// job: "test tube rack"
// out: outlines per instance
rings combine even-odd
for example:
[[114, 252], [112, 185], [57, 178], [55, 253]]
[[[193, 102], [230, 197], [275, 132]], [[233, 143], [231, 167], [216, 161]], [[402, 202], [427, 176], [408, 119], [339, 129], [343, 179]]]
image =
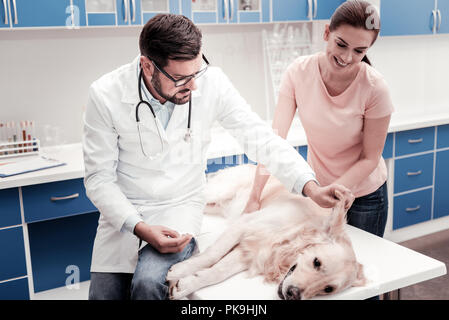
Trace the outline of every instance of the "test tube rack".
[[32, 140], [19, 141], [9, 142], [0, 142], [0, 159], [7, 158], [15, 157], [19, 157], [33, 155], [38, 155], [41, 149], [40, 146], [40, 139], [34, 139]]

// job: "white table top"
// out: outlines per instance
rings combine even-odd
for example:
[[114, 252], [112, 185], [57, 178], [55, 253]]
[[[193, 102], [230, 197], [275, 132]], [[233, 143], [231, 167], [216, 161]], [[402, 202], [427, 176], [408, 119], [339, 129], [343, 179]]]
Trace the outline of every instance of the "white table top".
[[[55, 168], [47, 169], [5, 178], [0, 178], [0, 190], [9, 188], [72, 179], [84, 177], [84, 168], [82, 148], [81, 143], [60, 146], [47, 148], [43, 148], [43, 154], [56, 159], [67, 163], [67, 165]], [[389, 128], [389, 132], [399, 131], [441, 125], [449, 123], [449, 111], [440, 108], [432, 111], [425, 110], [421, 113], [403, 113], [393, 114]], [[208, 159], [240, 154], [244, 153], [242, 148], [232, 136], [224, 128], [217, 127], [212, 130], [212, 141], [207, 154]], [[294, 146], [308, 145], [305, 132], [296, 116], [286, 139]], [[0, 159], [0, 164], [7, 162], [18, 161], [29, 157], [23, 157], [21, 158], [12, 158]]]
[[[348, 300], [365, 299], [447, 274], [446, 265], [439, 261], [354, 227], [347, 225], [347, 232], [351, 239], [358, 261], [364, 266], [364, 270], [368, 283], [362, 287], [353, 287], [337, 294], [323, 297], [316, 297], [313, 299], [329, 299]], [[188, 299], [199, 300], [266, 300], [279, 299], [277, 295], [277, 284], [264, 283], [262, 276], [247, 278], [247, 271], [237, 274], [221, 283], [201, 289], [190, 295]], [[218, 217], [205, 215], [203, 225], [202, 232], [213, 231], [197, 238], [201, 252], [213, 243], [226, 226], [226, 221]]]

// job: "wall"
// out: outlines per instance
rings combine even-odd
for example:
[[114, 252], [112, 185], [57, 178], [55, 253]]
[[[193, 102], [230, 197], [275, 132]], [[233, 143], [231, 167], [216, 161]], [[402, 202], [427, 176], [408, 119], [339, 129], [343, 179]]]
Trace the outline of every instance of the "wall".
[[[0, 121], [34, 119], [37, 123], [37, 133], [42, 139], [44, 145], [64, 143], [72, 143], [81, 141], [83, 109], [86, 103], [87, 91], [90, 83], [105, 73], [132, 60], [138, 53], [138, 38], [141, 28], [94, 28], [74, 30], [58, 29], [0, 31]], [[449, 72], [449, 34], [436, 36], [380, 38], [368, 55], [377, 69], [384, 74], [390, 86], [397, 111], [416, 112], [432, 104], [438, 108], [449, 107], [449, 100], [447, 90], [447, 76]], [[260, 25], [234, 26], [202, 26], [204, 37], [204, 52], [212, 64], [222, 67], [234, 84], [253, 107], [262, 117], [266, 116], [267, 99], [265, 93], [265, 80], [262, 45], [262, 29], [272, 30], [273, 24]], [[323, 48], [324, 44], [320, 38], [325, 23], [320, 22], [313, 25], [313, 36], [316, 42], [315, 50]], [[59, 130], [47, 131], [48, 126], [60, 128]], [[57, 138], [52, 140], [44, 136]]]

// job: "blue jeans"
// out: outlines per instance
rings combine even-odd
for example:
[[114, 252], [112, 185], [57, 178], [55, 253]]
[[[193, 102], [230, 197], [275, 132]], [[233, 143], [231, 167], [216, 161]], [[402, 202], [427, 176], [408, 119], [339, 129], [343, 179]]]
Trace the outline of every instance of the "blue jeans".
[[169, 268], [173, 265], [189, 258], [193, 253], [196, 246], [194, 237], [181, 253], [160, 253], [150, 245], [148, 244], [139, 251], [137, 265], [134, 274], [128, 273], [113, 273], [91, 272], [91, 279], [89, 291], [89, 300], [164, 300], [168, 298], [168, 286], [166, 282], [166, 276]]
[[347, 220], [348, 224], [383, 238], [388, 214], [388, 202], [387, 187], [386, 182], [378, 189], [367, 195], [356, 198], [347, 213]]
[[[347, 220], [348, 224], [373, 234], [378, 236], [383, 237], [388, 214], [388, 197], [386, 181], [379, 189], [367, 195], [356, 198], [347, 213]], [[379, 300], [378, 295], [373, 297], [366, 300]]]

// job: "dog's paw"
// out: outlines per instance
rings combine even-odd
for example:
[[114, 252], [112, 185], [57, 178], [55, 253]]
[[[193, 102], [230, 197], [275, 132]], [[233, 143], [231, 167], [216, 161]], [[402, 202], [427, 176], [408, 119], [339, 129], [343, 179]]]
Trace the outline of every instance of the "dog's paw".
[[176, 264], [170, 267], [167, 274], [166, 279], [168, 281], [172, 281], [180, 279], [187, 276], [187, 275], [191, 274], [188, 259], [184, 261]]
[[181, 299], [185, 297], [194, 291], [195, 291], [192, 280], [194, 280], [192, 276], [188, 276], [188, 277], [177, 280], [171, 281], [169, 281], [169, 299], [172, 300], [177, 300]]

